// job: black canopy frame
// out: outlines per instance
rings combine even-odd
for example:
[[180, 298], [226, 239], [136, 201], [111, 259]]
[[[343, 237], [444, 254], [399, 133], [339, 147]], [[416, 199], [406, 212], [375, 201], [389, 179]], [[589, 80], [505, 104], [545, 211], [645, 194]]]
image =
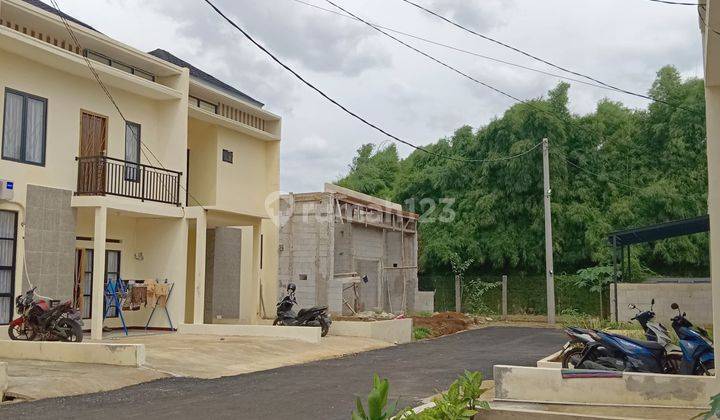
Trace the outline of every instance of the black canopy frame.
[[636, 228], [621, 230], [613, 232], [608, 236], [608, 240], [613, 249], [612, 253], [614, 278], [613, 277], [615, 320], [617, 323], [618, 319], [617, 284], [620, 278], [631, 275], [631, 246], [635, 244], [646, 243], [676, 237], [689, 235], [698, 233], [709, 232], [710, 228], [708, 215], [704, 215], [687, 219], [671, 221], [663, 223]]

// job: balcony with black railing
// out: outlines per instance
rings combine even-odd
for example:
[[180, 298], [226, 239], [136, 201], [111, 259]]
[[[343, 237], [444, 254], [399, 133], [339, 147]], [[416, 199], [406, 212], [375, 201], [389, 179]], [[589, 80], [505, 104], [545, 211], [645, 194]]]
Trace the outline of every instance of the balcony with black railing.
[[180, 205], [180, 190], [181, 172], [146, 165], [103, 156], [95, 156], [93, 157], [78, 157], [78, 174], [76, 195], [87, 196], [96, 196], [111, 195], [167, 204]]

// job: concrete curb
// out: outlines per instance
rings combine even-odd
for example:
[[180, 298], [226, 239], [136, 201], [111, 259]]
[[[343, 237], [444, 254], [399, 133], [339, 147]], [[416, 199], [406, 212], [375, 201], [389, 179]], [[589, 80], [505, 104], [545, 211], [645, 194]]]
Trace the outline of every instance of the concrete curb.
[[[264, 337], [283, 338], [300, 340], [315, 343], [319, 343], [321, 339], [321, 331], [319, 327], [271, 326], [273, 325], [245, 325], [223, 324], [179, 324], [177, 332], [181, 334], [208, 335], [233, 336], [249, 336]], [[331, 332], [334, 325], [334, 323], [331, 327]]]
[[375, 321], [333, 321], [329, 333], [330, 335], [341, 336], [345, 336], [364, 337], [393, 343], [397, 344], [408, 343], [412, 341], [412, 327], [413, 323], [411, 318], [399, 319]]
[[88, 363], [124, 366], [142, 366], [145, 362], [145, 346], [140, 344], [80, 343], [51, 342], [35, 341], [20, 341], [0, 340], [0, 358], [9, 359], [25, 359], [57, 362]]

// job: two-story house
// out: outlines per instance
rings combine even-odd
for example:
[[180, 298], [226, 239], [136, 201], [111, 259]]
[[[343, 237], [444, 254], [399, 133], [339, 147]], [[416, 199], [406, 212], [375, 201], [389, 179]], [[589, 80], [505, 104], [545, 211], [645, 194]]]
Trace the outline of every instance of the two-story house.
[[[104, 310], [104, 291], [107, 280], [166, 281], [173, 286], [166, 305], [170, 316], [154, 316], [149, 327], [168, 328], [182, 322], [207, 323], [220, 319], [252, 324], [277, 297], [277, 264], [278, 230], [270, 219], [278, 212], [275, 204], [266, 205], [266, 198], [278, 190], [281, 118], [263, 109], [262, 103], [162, 49], [146, 53], [123, 44], [37, 0], [0, 0], [0, 125], [2, 132], [0, 215], [0, 324], [8, 324], [14, 314], [14, 297], [33, 284], [42, 295], [75, 300], [90, 324], [93, 339], [101, 338], [103, 325], [116, 328], [120, 321]], [[150, 315], [150, 307], [123, 312], [128, 326], [145, 327]]]

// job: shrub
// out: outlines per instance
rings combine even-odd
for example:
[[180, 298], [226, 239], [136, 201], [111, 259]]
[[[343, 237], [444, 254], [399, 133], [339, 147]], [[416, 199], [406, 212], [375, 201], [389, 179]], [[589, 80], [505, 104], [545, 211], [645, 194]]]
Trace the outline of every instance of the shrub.
[[415, 327], [417, 328], [413, 328], [413, 338], [416, 340], [421, 340], [429, 337], [432, 336], [432, 332], [429, 328], [423, 327]]

